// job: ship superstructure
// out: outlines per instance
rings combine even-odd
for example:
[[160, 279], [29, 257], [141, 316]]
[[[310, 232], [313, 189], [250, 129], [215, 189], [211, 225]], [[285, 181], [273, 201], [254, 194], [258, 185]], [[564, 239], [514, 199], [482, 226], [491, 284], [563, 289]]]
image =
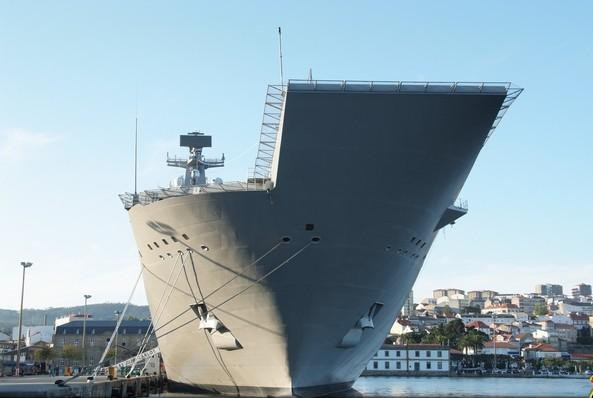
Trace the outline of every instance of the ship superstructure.
[[200, 149], [211, 145], [209, 135], [181, 135], [181, 144], [190, 148], [189, 160], [167, 159], [170, 165], [185, 168], [186, 174], [168, 188], [141, 192], [136, 201], [130, 193], [121, 196], [129, 212], [144, 271], [144, 282], [158, 341], [170, 380], [178, 387], [241, 395], [287, 395], [312, 396], [349, 389], [382, 342], [406, 299], [438, 231], [466, 213], [467, 208], [454, 204], [481, 148], [521, 90], [506, 83], [454, 83], [310, 81], [289, 81], [286, 86], [269, 86], [255, 173], [245, 182], [224, 183], [218, 179], [208, 184], [204, 168], [221, 166], [224, 160], [205, 160]]

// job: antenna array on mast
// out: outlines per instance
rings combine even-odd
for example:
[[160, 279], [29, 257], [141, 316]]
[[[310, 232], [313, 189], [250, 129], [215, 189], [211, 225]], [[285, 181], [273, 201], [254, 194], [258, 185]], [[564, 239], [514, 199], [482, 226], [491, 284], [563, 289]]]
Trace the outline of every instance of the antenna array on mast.
[[282, 38], [281, 27], [278, 27], [279, 45], [280, 68], [281, 84], [282, 87], [284, 85], [283, 70], [283, 64], [282, 45]]

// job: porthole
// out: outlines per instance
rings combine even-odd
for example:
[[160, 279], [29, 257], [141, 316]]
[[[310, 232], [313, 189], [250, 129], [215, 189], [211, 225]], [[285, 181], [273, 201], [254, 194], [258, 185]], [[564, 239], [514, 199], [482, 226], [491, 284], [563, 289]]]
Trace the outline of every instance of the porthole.
[[169, 257], [172, 257], [171, 253], [167, 253], [168, 258]]
[[418, 246], [421, 242], [421, 240], [417, 240], [416, 242], [416, 246]]
[[422, 242], [421, 248], [423, 248], [426, 244], [426, 242], [424, 242], [423, 244]]
[[159, 246], [157, 242], [153, 242], [153, 245], [157, 248], [159, 248]]
[[175, 243], [179, 242], [178, 241], [176, 237], [174, 236], [170, 236], [171, 240]]
[[314, 243], [318, 243], [321, 239], [320, 237], [316, 236], [314, 237], [312, 237], [311, 241]]
[[182, 237], [186, 240], [190, 240], [189, 239], [188, 235], [184, 233], [183, 235], [182, 233]]
[[313, 224], [307, 223], [309, 224], [305, 224], [305, 230], [309, 231], [313, 231], [314, 229], [314, 224]]
[[289, 243], [291, 241], [291, 237], [287, 236], [283, 236], [285, 237], [282, 237], [281, 241], [284, 243]]
[[416, 237], [412, 237], [410, 241], [411, 242], [413, 243], [416, 239]]
[[387, 245], [385, 248], [385, 251], [391, 251], [392, 247], [391, 245]]
[[161, 255], [159, 255], [159, 258], [162, 260], [164, 260], [164, 257]]
[[153, 250], [152, 246], [149, 244], [147, 244], [147, 247], [151, 250]]
[[166, 245], [170, 244], [166, 241], [166, 239], [165, 240], [163, 237], [162, 242]]
[[209, 251], [209, 247], [205, 245], [202, 244], [200, 247], [202, 251]]

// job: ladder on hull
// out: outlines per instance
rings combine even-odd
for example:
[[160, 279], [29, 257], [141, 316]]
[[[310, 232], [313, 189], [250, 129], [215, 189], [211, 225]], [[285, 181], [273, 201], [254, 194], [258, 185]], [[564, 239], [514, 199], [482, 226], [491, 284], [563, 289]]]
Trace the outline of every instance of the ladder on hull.
[[253, 174], [253, 182], [265, 182], [271, 178], [272, 166], [274, 154], [277, 142], [277, 137], [280, 125], [285, 96], [285, 86], [281, 85], [268, 85], [260, 135], [260, 139]]

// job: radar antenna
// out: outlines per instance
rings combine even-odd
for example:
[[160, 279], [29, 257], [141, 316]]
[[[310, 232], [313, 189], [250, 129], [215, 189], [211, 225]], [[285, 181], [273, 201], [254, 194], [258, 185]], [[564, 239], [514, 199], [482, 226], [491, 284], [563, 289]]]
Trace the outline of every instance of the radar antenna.
[[194, 186], [203, 186], [207, 184], [205, 169], [224, 166], [224, 153], [220, 159], [208, 159], [202, 156], [202, 148], [211, 147], [211, 136], [198, 132], [193, 132], [184, 135], [180, 135], [180, 146], [189, 148], [189, 158], [184, 158], [170, 157], [167, 155], [167, 166], [185, 168], [185, 174], [183, 186], [187, 187]]

